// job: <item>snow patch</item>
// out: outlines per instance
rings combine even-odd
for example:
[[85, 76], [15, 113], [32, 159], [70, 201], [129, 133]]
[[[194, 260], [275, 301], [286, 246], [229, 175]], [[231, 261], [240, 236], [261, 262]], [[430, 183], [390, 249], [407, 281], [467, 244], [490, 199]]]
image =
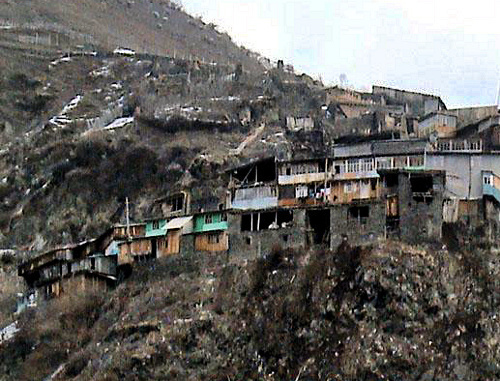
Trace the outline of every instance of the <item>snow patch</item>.
[[67, 125], [73, 121], [68, 117], [66, 115], [68, 112], [76, 108], [80, 102], [83, 97], [80, 95], [78, 95], [74, 98], [66, 105], [64, 107], [60, 114], [51, 118], [48, 123], [50, 123], [60, 128], [61, 128]]
[[0, 343], [7, 341], [13, 338], [17, 332], [21, 331], [20, 330], [17, 326], [17, 321], [15, 321], [9, 325], [1, 330], [0, 331]]
[[50, 67], [56, 66], [60, 63], [70, 62], [72, 61], [71, 57], [67, 57], [65, 56], [51, 62], [49, 66]]
[[134, 119], [133, 117], [127, 117], [123, 118], [119, 118], [114, 121], [110, 124], [105, 127], [104, 126], [104, 130], [109, 130], [114, 129], [121, 128], [131, 123], [133, 123]]
[[136, 52], [132, 50], [127, 48], [117, 48], [112, 52], [115, 54], [117, 54], [129, 56], [135, 56]]

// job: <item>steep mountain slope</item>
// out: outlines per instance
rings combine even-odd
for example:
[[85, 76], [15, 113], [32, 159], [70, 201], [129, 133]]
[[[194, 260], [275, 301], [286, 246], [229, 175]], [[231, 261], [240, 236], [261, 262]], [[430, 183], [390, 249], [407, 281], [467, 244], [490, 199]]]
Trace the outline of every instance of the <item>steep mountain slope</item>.
[[[70, 0], [56, 3], [45, 0], [0, 2], [0, 125], [9, 133], [32, 128], [44, 122], [43, 115], [48, 111], [53, 112], [67, 100], [69, 87], [74, 92], [81, 87], [81, 71], [60, 73], [49, 70], [49, 63], [62, 56], [112, 52], [118, 47], [132, 49], [138, 53], [172, 57], [187, 60], [222, 64], [231, 66], [242, 65], [243, 70], [255, 74], [263, 73], [263, 69], [256, 54], [236, 46], [227, 34], [219, 33], [216, 28], [188, 15], [172, 2], [141, 0], [137, 1], [99, 0]], [[30, 79], [30, 83], [23, 83], [20, 74], [24, 74]], [[51, 85], [48, 90], [42, 83]]]
[[[184, 13], [179, 5], [167, 0], [68, 0], [55, 3], [49, 0], [32, 0], [28, 1], [4, 1], [0, 3], [0, 13], [3, 24], [13, 28], [5, 30], [11, 33], [17, 31], [18, 36], [34, 35], [33, 31], [38, 32], [38, 40], [36, 45], [48, 48], [71, 47], [84, 44], [108, 50], [112, 50], [119, 46], [132, 49], [139, 53], [148, 53], [165, 56], [176, 56], [182, 58], [192, 57], [209, 62], [228, 63], [232, 64], [241, 63], [249, 71], [259, 71], [263, 69], [255, 59], [255, 55], [236, 46], [228, 35], [220, 33], [213, 24], [209, 25]], [[42, 38], [52, 32], [50, 41]]]
[[352, 248], [344, 245], [336, 252], [305, 253], [276, 250], [270, 255], [257, 261], [229, 264], [225, 258], [209, 256], [165, 259], [136, 267], [134, 275], [106, 298], [95, 296], [64, 299], [52, 302], [47, 307], [23, 316], [19, 324], [22, 329], [14, 340], [0, 348], [0, 368], [5, 380], [38, 380], [53, 373], [53, 380], [307, 380], [498, 380], [500, 375], [498, 307], [499, 303], [498, 262], [496, 253], [463, 245], [461, 252], [452, 252], [434, 245], [414, 247], [388, 242], [372, 248]]
[[[228, 165], [244, 157], [276, 152], [280, 146], [289, 144], [281, 128], [288, 112], [302, 114], [318, 110], [321, 86], [306, 76], [298, 76], [275, 69], [264, 72], [255, 56], [235, 46], [229, 38], [185, 14], [170, 2], [141, 1], [131, 2], [87, 0], [55, 3], [37, 0], [25, 2], [1, 2], [0, 11], [4, 20], [0, 37], [1, 66], [0, 85], [0, 211], [0, 245], [8, 248], [20, 247], [37, 251], [59, 243], [69, 243], [93, 237], [110, 224], [122, 218], [125, 198], [132, 200], [132, 218], [140, 219], [153, 215], [152, 201], [182, 187], [194, 189], [200, 206], [223, 192], [224, 180], [219, 176]], [[237, 156], [234, 150], [264, 122], [265, 128], [258, 138]], [[187, 59], [155, 55], [146, 44], [154, 42], [166, 49], [157, 53], [180, 56], [185, 55]], [[114, 54], [108, 50], [118, 46], [132, 48], [141, 54]], [[161, 19], [165, 25], [160, 29], [157, 24]], [[188, 57], [194, 51], [198, 58]]]

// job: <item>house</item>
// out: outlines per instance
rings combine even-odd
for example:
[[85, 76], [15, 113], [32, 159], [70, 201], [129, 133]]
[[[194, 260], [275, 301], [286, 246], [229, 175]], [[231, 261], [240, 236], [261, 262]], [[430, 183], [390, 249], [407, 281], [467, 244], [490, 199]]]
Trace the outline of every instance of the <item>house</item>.
[[194, 250], [198, 252], [227, 252], [229, 248], [228, 223], [228, 211], [217, 211], [215, 212], [211, 212], [201, 213], [194, 216], [194, 227], [193, 231], [194, 243]]
[[286, 119], [286, 126], [289, 130], [294, 131], [301, 130], [308, 131], [312, 131], [314, 128], [314, 122], [313, 118], [309, 117], [298, 117], [288, 116]]
[[177, 217], [187, 215], [190, 213], [191, 207], [191, 193], [185, 190], [183, 191], [173, 193], [161, 198], [154, 200], [153, 205], [153, 212], [164, 217]]
[[434, 171], [418, 168], [414, 169], [383, 169], [379, 170], [381, 177], [381, 198], [386, 200], [386, 228], [389, 235], [397, 236], [407, 241], [414, 242], [423, 238], [434, 239], [441, 239], [441, 228], [443, 220], [443, 207], [446, 178], [444, 171]]
[[240, 211], [234, 210], [228, 214], [228, 220], [229, 250], [230, 257], [241, 258], [257, 258], [270, 251], [275, 246], [296, 248], [305, 247], [305, 209], [290, 210], [279, 208], [272, 209], [245, 211]]
[[92, 290], [96, 291], [106, 290], [117, 281], [117, 257], [94, 254], [97, 240], [91, 240], [74, 245], [51, 250], [20, 265], [17, 273], [24, 278], [29, 289], [34, 291], [37, 296], [46, 298], [57, 297], [67, 291], [71, 293]]
[[440, 138], [452, 138], [456, 136], [457, 128], [457, 117], [453, 115], [450, 115], [444, 112], [432, 112], [424, 117], [419, 121], [418, 128], [418, 137], [422, 138], [430, 136], [432, 134], [436, 134]]
[[404, 105], [406, 114], [409, 114], [422, 117], [434, 112], [444, 111], [448, 109], [440, 97], [433, 95], [403, 90], [381, 86], [372, 86], [372, 94], [376, 97], [381, 98], [381, 102], [388, 105]]
[[183, 237], [193, 232], [193, 216], [187, 216], [171, 219], [166, 225], [166, 235], [158, 239], [156, 243], [157, 245], [157, 257], [159, 258], [175, 254], [179, 254], [183, 245]]
[[230, 170], [230, 180], [228, 188], [231, 193], [231, 208], [239, 210], [261, 209], [277, 207], [278, 201], [276, 178], [276, 161], [274, 157], [270, 157], [255, 161], [240, 167]]
[[146, 222], [145, 233], [145, 237], [161, 237], [166, 235], [168, 218], [156, 218], [158, 219], [153, 219], [149, 220]]

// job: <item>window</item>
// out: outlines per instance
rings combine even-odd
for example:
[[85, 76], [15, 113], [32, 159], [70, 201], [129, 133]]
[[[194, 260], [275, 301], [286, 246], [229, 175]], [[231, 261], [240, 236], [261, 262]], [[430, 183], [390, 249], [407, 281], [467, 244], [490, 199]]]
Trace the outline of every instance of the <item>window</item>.
[[369, 217], [369, 206], [357, 206], [355, 207], [350, 207], [348, 211], [348, 215], [350, 219], [353, 219], [358, 220], [359, 223], [364, 225], [365, 224], [366, 224]]
[[251, 231], [252, 229], [252, 215], [250, 214], [246, 214], [241, 216], [241, 231]]
[[221, 221], [225, 222], [229, 219], [227, 219], [227, 214], [225, 213], [224, 212], [221, 216]]
[[205, 218], [205, 224], [212, 224], [213, 222], [213, 216], [211, 215], [206, 215]]
[[288, 167], [286, 169], [286, 175], [289, 176], [291, 175], [291, 169], [292, 168]]
[[179, 211], [180, 211], [183, 209], [184, 199], [184, 195], [182, 194], [176, 196], [171, 199], [172, 212]]
[[152, 229], [155, 230], [159, 229], [159, 221], [153, 221], [152, 224]]
[[307, 198], [308, 194], [308, 187], [304, 185], [301, 185], [296, 187], [296, 198]]
[[218, 244], [220, 241], [219, 234], [211, 234], [209, 235], [208, 236], [208, 243], [211, 244]]
[[169, 245], [169, 241], [168, 238], [165, 238], [164, 241], [164, 248], [167, 249]]
[[247, 245], [251, 245], [252, 241], [251, 237], [246, 237], [246, 238], [245, 240]]
[[349, 181], [344, 184], [344, 193], [352, 193], [353, 191], [353, 186], [352, 182]]
[[484, 176], [484, 184], [489, 185], [491, 185], [491, 176]]

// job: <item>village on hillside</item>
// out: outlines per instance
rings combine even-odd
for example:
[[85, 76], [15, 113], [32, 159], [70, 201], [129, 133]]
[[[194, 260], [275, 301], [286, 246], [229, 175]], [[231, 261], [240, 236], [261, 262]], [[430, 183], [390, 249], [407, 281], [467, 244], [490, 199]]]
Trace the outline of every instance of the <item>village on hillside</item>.
[[228, 262], [265, 256], [275, 247], [305, 250], [312, 248], [336, 249], [343, 241], [353, 245], [367, 245], [389, 239], [396, 239], [412, 243], [441, 240], [444, 225], [461, 222], [471, 230], [481, 227], [485, 240], [493, 240], [500, 227], [500, 118], [497, 106], [448, 109], [440, 97], [374, 85], [371, 94], [337, 87], [324, 89], [324, 102], [313, 115], [290, 115], [280, 122], [284, 132], [300, 141], [293, 148], [245, 162], [220, 174], [226, 185], [225, 194], [202, 205], [192, 199], [193, 188], [176, 191], [155, 202], [161, 212], [156, 218], [125, 223], [111, 227], [101, 235], [77, 244], [54, 248], [21, 264], [17, 273], [26, 281], [27, 291], [18, 305], [18, 312], [40, 300], [85, 290], [105, 290], [115, 285], [131, 273], [134, 262], [171, 256], [195, 254], [225, 256]]

